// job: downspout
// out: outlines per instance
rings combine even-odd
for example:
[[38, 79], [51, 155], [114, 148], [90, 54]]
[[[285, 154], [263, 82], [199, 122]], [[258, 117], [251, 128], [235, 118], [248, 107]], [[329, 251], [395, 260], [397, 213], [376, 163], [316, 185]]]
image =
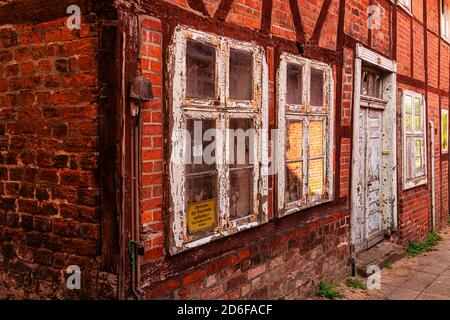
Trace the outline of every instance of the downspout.
[[142, 300], [144, 296], [144, 292], [141, 288], [141, 257], [145, 254], [145, 249], [140, 237], [140, 179], [142, 170], [141, 165], [141, 134], [142, 130], [141, 111], [141, 104], [153, 100], [152, 86], [151, 82], [143, 76], [139, 76], [134, 78], [131, 85], [130, 96], [131, 117], [134, 120], [132, 132], [133, 154], [132, 156], [133, 160], [133, 188], [132, 192], [133, 196], [132, 215], [132, 232], [131, 239], [128, 244], [128, 248], [130, 256], [131, 266], [132, 291], [138, 300]]
[[143, 300], [144, 293], [141, 287], [141, 270], [140, 266], [144, 248], [140, 238], [140, 188], [141, 166], [141, 129], [142, 127], [140, 113], [140, 103], [136, 101], [132, 101], [132, 116], [134, 120], [132, 141], [134, 146], [133, 151], [133, 199], [132, 222], [132, 239], [129, 243], [128, 246], [132, 261], [132, 285], [132, 291], [138, 300]]
[[436, 205], [435, 184], [435, 165], [434, 152], [435, 144], [434, 129], [434, 125], [433, 121], [430, 121], [430, 128], [431, 134], [430, 134], [431, 156], [431, 182], [432, 204], [432, 231], [436, 233]]

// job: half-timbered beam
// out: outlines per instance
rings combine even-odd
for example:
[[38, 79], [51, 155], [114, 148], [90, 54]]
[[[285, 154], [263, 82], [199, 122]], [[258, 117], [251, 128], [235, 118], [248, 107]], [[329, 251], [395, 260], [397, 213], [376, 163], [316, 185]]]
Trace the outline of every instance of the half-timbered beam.
[[323, 26], [324, 26], [325, 20], [328, 14], [330, 6], [331, 6], [332, 0], [324, 0], [323, 4], [314, 28], [309, 44], [313, 45], [318, 44]]
[[297, 41], [298, 42], [305, 45], [305, 41], [306, 37], [303, 25], [297, 0], [289, 0], [290, 5], [290, 9], [292, 14], [294, 25], [296, 31]]
[[198, 11], [207, 16], [209, 16], [209, 14], [203, 1], [204, 0], [188, 0], [188, 5], [193, 9]]
[[221, 0], [221, 1], [217, 10], [214, 16], [214, 18], [222, 21], [225, 21], [232, 6], [234, 2], [234, 0]]
[[273, 0], [263, 0], [262, 5], [261, 29], [262, 33], [269, 34], [271, 31], [272, 16], [273, 4]]

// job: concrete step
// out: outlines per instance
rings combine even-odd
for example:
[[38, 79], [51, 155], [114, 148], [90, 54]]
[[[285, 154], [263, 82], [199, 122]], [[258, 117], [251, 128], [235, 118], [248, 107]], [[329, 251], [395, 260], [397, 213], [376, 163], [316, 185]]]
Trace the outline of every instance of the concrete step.
[[395, 244], [387, 240], [385, 240], [368, 250], [361, 253], [357, 256], [356, 263], [356, 271], [360, 276], [364, 277], [368, 277], [367, 271], [368, 267], [375, 265], [381, 269], [385, 268], [391, 263], [393, 263], [407, 256], [406, 249], [401, 246]]

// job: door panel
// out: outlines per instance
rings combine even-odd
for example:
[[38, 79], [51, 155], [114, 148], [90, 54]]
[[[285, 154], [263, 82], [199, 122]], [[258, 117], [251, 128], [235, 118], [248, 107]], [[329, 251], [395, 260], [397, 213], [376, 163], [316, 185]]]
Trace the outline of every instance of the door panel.
[[367, 138], [366, 153], [366, 179], [367, 183], [366, 204], [367, 208], [366, 212], [367, 226], [366, 224], [367, 239], [372, 239], [373, 237], [382, 236], [382, 230], [381, 197], [381, 183], [380, 178], [381, 174], [381, 156], [382, 134], [382, 111], [374, 109], [367, 109], [365, 112], [367, 115], [369, 125], [366, 129], [368, 140]]

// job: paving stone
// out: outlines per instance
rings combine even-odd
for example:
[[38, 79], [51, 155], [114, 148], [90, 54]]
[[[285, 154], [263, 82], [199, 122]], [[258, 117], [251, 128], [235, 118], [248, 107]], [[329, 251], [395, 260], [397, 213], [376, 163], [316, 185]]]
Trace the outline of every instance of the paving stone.
[[440, 295], [423, 292], [415, 299], [418, 300], [450, 300], [450, 297], [448, 296], [442, 296]]
[[402, 283], [401, 286], [403, 288], [409, 289], [417, 291], [422, 291], [428, 287], [431, 283], [438, 278], [438, 275], [426, 273], [417, 273], [412, 277], [408, 280]]
[[412, 289], [399, 288], [397, 288], [391, 292], [387, 295], [387, 299], [390, 300], [413, 300], [417, 298], [420, 294], [420, 291], [410, 290]]
[[430, 293], [442, 295], [446, 296], [450, 296], [450, 276], [445, 275], [441, 275], [428, 287], [424, 290], [425, 292]]

